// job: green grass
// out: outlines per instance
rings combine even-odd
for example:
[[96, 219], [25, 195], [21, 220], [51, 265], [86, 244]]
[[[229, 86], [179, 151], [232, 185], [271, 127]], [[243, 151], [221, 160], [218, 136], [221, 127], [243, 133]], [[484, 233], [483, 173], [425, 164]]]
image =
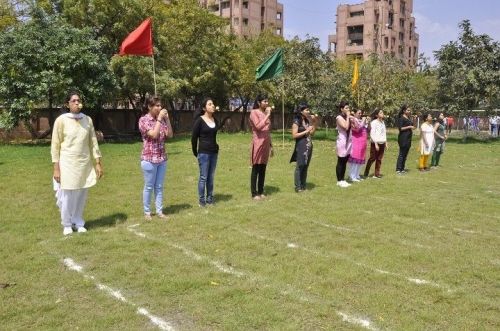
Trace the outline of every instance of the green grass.
[[[179, 137], [166, 144], [169, 155], [165, 194], [166, 213], [170, 215], [168, 223], [157, 220], [147, 223], [142, 220], [141, 197], [143, 181], [139, 165], [140, 143], [101, 145], [106, 176], [90, 191], [85, 213], [89, 233], [63, 237], [51, 185], [51, 166], [48, 145], [0, 145], [0, 242], [0, 282], [12, 285], [0, 290], [0, 329], [10, 330], [99, 329], [124, 330], [157, 329], [148, 318], [136, 312], [141, 306], [179, 330], [238, 330], [259, 329], [292, 330], [342, 329], [363, 330], [362, 320], [369, 321], [371, 329], [410, 330], [498, 330], [500, 326], [500, 213], [500, 141], [462, 144], [458, 138], [449, 142], [439, 169], [423, 174], [417, 171], [416, 139], [408, 159], [409, 174], [400, 177], [394, 174], [397, 145], [393, 136], [382, 166], [383, 180], [369, 179], [344, 190], [335, 185], [335, 156], [333, 134], [321, 131], [314, 141], [314, 153], [309, 172], [309, 191], [299, 194], [293, 191], [294, 164], [289, 163], [292, 145], [288, 135], [283, 149], [280, 134], [275, 135], [276, 155], [268, 166], [266, 183], [267, 199], [258, 203], [249, 198], [249, 134], [219, 135], [220, 153], [215, 181], [217, 205], [204, 209], [198, 207], [196, 193], [198, 170], [196, 159], [191, 155], [189, 137]], [[119, 291], [128, 302], [121, 302], [96, 285], [102, 284]], [[80, 274], [64, 267], [63, 258], [71, 258], [84, 269]]]

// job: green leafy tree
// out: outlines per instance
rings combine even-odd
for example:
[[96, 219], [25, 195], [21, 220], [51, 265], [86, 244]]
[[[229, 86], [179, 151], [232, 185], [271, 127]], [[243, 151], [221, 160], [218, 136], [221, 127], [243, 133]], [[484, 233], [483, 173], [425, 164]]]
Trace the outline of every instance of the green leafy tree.
[[70, 26], [53, 16], [44, 16], [42, 11], [34, 19], [17, 25], [12, 29], [0, 35], [0, 44], [5, 46], [0, 48], [0, 100], [5, 108], [0, 117], [0, 127], [9, 129], [13, 128], [20, 122], [24, 122], [35, 137], [36, 134], [29, 124], [34, 109], [38, 107], [46, 107], [51, 108], [56, 105], [60, 105], [68, 88], [77, 88], [81, 93], [88, 108], [100, 106], [107, 92], [112, 88], [113, 81], [107, 66], [108, 61], [102, 52], [102, 45], [95, 39], [95, 35], [88, 29], [80, 30]]
[[[456, 112], [463, 116], [470, 116], [473, 109], [483, 106], [490, 108], [497, 106], [498, 96], [500, 92], [500, 44], [487, 35], [478, 35], [474, 33], [469, 20], [464, 20], [459, 25], [461, 33], [457, 41], [453, 41], [441, 47], [435, 54], [439, 64], [437, 69], [439, 102], [445, 108]], [[466, 126], [464, 138], [466, 141], [468, 132]]]

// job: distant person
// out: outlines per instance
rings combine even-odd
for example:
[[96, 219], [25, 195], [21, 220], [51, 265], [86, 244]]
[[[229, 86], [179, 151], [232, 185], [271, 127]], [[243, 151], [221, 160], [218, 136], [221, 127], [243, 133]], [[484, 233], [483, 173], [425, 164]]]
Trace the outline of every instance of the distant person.
[[143, 146], [141, 154], [141, 167], [144, 179], [143, 196], [143, 209], [145, 220], [149, 222], [152, 218], [150, 206], [153, 193], [155, 202], [156, 216], [165, 219], [168, 217], [163, 213], [163, 195], [164, 183], [167, 167], [167, 154], [165, 148], [165, 140], [173, 137], [173, 130], [169, 118], [167, 110], [162, 108], [161, 99], [157, 97], [150, 96], [147, 97], [143, 106], [143, 115], [139, 120], [139, 128], [143, 142]]
[[352, 129], [352, 144], [351, 153], [348, 160], [350, 171], [350, 175], [349, 175], [351, 182], [358, 182], [362, 180], [360, 173], [361, 167], [366, 161], [366, 153], [369, 121], [369, 117], [363, 116], [363, 111], [359, 109], [355, 111]]
[[296, 162], [296, 166], [294, 174], [294, 183], [296, 192], [303, 192], [306, 188], [306, 183], [309, 165], [311, 161], [313, 149], [312, 138], [316, 129], [317, 121], [317, 117], [311, 114], [309, 107], [306, 103], [301, 103], [295, 111], [292, 126], [292, 136], [295, 140], [295, 147], [290, 162]]
[[220, 125], [214, 117], [216, 108], [211, 98], [207, 98], [202, 102], [200, 115], [195, 120], [193, 125], [191, 141], [193, 154], [197, 158], [200, 172], [198, 184], [198, 188], [199, 206], [202, 207], [214, 204], [214, 197], [213, 193], [214, 185], [214, 176], [217, 163], [219, 147], [216, 140], [216, 136]]
[[447, 136], [443, 119], [444, 119], [444, 114], [441, 112], [434, 126], [434, 138], [435, 142], [433, 150], [433, 153], [431, 161], [431, 168], [438, 167], [441, 155], [444, 151], [445, 142], [448, 136]]
[[450, 135], [454, 124], [454, 118], [452, 116], [448, 116], [446, 126], [447, 124], [447, 134]]
[[337, 164], [336, 167], [337, 187], [345, 188], [351, 185], [344, 179], [348, 161], [352, 146], [351, 139], [351, 124], [354, 119], [355, 118], [351, 115], [349, 103], [345, 101], [341, 101], [338, 107], [339, 112], [336, 118], [336, 124], [338, 133], [336, 143]]
[[266, 170], [270, 155], [272, 152], [271, 129], [271, 122], [270, 120], [272, 109], [269, 105], [267, 96], [261, 95], [256, 98], [252, 111], [250, 114], [250, 126], [252, 130], [251, 159], [252, 168], [251, 177], [251, 195], [254, 200], [260, 200], [265, 198], [264, 189]]
[[430, 169], [427, 167], [429, 155], [432, 153], [434, 145], [434, 128], [432, 124], [432, 116], [429, 112], [423, 115], [422, 120], [423, 122], [420, 128], [420, 150], [419, 167], [419, 171], [424, 172], [422, 171], [427, 171]]
[[66, 96], [65, 105], [70, 111], [61, 115], [56, 119], [53, 128], [51, 144], [51, 154], [53, 165], [54, 190], [56, 190], [57, 204], [60, 210], [63, 235], [73, 234], [73, 227], [80, 233], [87, 232], [83, 218], [83, 213], [89, 188], [95, 185], [98, 178], [103, 177], [103, 171], [101, 163], [101, 156], [92, 120], [80, 111], [83, 107], [79, 92], [72, 91]]
[[380, 109], [376, 109], [372, 114], [372, 120], [370, 124], [370, 155], [363, 175], [367, 178], [372, 164], [375, 162], [375, 172], [372, 178], [378, 179], [383, 177], [380, 171], [385, 150], [388, 149], [387, 136], [386, 132], [386, 128], [384, 120], [384, 112]]
[[399, 131], [398, 138], [399, 152], [397, 160], [396, 169], [396, 174], [403, 174], [407, 172], [405, 166], [408, 153], [411, 147], [413, 131], [416, 128], [413, 126], [413, 122], [411, 118], [411, 109], [407, 105], [403, 105], [400, 109], [397, 120], [397, 126]]

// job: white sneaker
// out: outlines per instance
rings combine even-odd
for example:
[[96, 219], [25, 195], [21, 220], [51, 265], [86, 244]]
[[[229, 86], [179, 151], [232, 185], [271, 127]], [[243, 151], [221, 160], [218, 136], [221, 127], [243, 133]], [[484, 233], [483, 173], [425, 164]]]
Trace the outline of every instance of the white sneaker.
[[72, 227], [64, 227], [63, 231], [63, 235], [65, 235], [65, 236], [73, 233], [73, 231]]
[[83, 227], [79, 227], [77, 230], [78, 233], [83, 233], [87, 232], [87, 229], [82, 226]]
[[348, 187], [352, 185], [344, 180], [342, 182], [344, 183], [345, 187]]
[[345, 181], [339, 181], [337, 182], [337, 186], [338, 186], [342, 188], [346, 188], [350, 186], [350, 184]]
[[351, 178], [351, 182], [360, 182], [360, 180], [356, 178]]

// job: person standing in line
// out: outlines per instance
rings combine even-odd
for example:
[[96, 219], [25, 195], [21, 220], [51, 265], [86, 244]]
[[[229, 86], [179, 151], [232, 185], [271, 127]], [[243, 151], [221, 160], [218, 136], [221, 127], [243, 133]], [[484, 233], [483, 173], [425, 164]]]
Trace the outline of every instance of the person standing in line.
[[384, 154], [385, 150], [389, 148], [387, 141], [386, 128], [384, 120], [384, 114], [382, 109], [376, 109], [372, 115], [372, 120], [370, 124], [370, 156], [364, 171], [364, 176], [367, 178], [372, 164], [375, 162], [375, 172], [373, 178], [379, 179], [382, 178], [382, 174], [380, 173], [382, 161]]
[[410, 117], [411, 115], [411, 109], [407, 105], [403, 105], [400, 109], [398, 116], [397, 123], [398, 128], [399, 132], [398, 138], [399, 150], [396, 167], [396, 174], [403, 174], [407, 172], [405, 165], [408, 153], [411, 147], [412, 137], [414, 128], [413, 123]]
[[434, 136], [435, 142], [433, 150], [433, 153], [431, 161], [431, 169], [439, 166], [439, 163], [441, 155], [444, 151], [445, 142], [448, 136], [447, 136], [445, 127], [443, 119], [445, 115], [441, 112], [434, 126]]
[[429, 169], [427, 166], [429, 155], [432, 153], [434, 144], [434, 128], [432, 125], [432, 116], [429, 112], [423, 115], [422, 120], [423, 122], [420, 128], [420, 150], [419, 167], [419, 171], [423, 172], [424, 171], [428, 171]]
[[66, 96], [65, 106], [69, 108], [69, 112], [59, 116], [55, 121], [53, 129], [51, 144], [51, 156], [53, 164], [53, 178], [57, 201], [56, 203], [60, 210], [63, 235], [73, 234], [73, 226], [80, 233], [87, 232], [83, 218], [83, 213], [88, 193], [88, 188], [94, 186], [99, 178], [103, 177], [103, 171], [101, 161], [101, 156], [92, 119], [81, 112], [83, 105], [78, 92], [72, 91]]
[[267, 96], [260, 95], [256, 99], [249, 120], [252, 132], [251, 155], [252, 172], [251, 173], [251, 195], [254, 200], [260, 200], [265, 198], [264, 192], [264, 188], [266, 169], [272, 149], [271, 133], [271, 122], [270, 120], [272, 109], [269, 105]]
[[145, 220], [148, 221], [152, 219], [150, 206], [151, 200], [154, 192], [155, 199], [156, 215], [160, 218], [168, 218], [163, 212], [163, 195], [164, 183], [167, 167], [167, 161], [168, 157], [165, 148], [165, 140], [173, 137], [173, 130], [169, 118], [167, 110], [162, 108], [161, 99], [157, 97], [150, 96], [146, 98], [143, 108], [143, 115], [139, 120], [139, 129], [141, 133], [143, 144], [141, 155], [141, 167], [144, 177], [143, 200], [143, 209]]
[[199, 117], [196, 118], [193, 127], [191, 141], [193, 154], [198, 160], [200, 174], [198, 184], [198, 188], [199, 206], [214, 205], [213, 187], [214, 189], [214, 176], [217, 163], [219, 147], [216, 140], [216, 136], [220, 125], [214, 117], [214, 113], [216, 108], [211, 98], [206, 98], [202, 103], [202, 110]]
[[354, 120], [354, 118], [350, 112], [349, 102], [341, 101], [338, 107], [339, 109], [339, 113], [336, 118], [336, 122], [337, 128], [338, 133], [336, 143], [337, 163], [336, 168], [337, 186], [344, 188], [348, 187], [352, 184], [347, 183], [344, 179], [348, 161], [352, 146], [351, 139], [351, 124]]
[[306, 184], [308, 168], [311, 160], [313, 148], [312, 137], [316, 129], [317, 121], [317, 116], [310, 114], [309, 106], [305, 103], [301, 103], [295, 111], [292, 128], [292, 136], [295, 140], [295, 147], [290, 162], [296, 162], [296, 166], [294, 174], [294, 179], [295, 191], [298, 193], [306, 190]]
[[348, 160], [350, 171], [349, 177], [352, 182], [358, 182], [362, 180], [360, 173], [361, 167], [366, 161], [366, 153], [368, 130], [368, 117], [362, 117], [362, 110], [357, 109], [355, 113], [353, 122], [352, 131], [352, 148], [351, 153]]

